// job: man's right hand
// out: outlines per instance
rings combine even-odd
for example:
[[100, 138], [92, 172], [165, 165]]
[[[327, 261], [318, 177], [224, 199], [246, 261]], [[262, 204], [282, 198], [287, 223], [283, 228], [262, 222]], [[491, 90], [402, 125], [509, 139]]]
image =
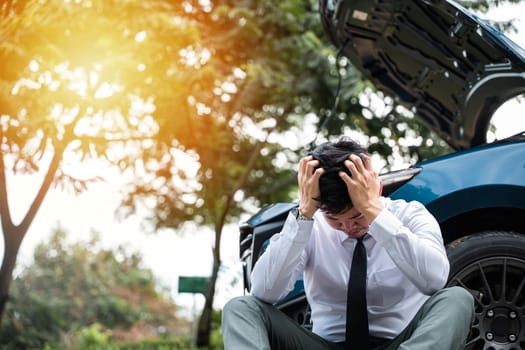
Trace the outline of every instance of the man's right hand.
[[319, 184], [319, 178], [324, 173], [324, 169], [320, 168], [314, 169], [319, 166], [319, 161], [310, 156], [306, 156], [300, 160], [298, 171], [298, 183], [300, 200], [299, 201], [299, 212], [303, 215], [311, 219], [319, 207], [319, 203], [315, 198], [320, 197]]

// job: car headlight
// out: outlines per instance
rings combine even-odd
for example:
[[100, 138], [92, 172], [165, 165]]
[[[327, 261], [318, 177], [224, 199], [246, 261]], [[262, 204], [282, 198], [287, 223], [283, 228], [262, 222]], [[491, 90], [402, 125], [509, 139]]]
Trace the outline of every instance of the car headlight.
[[382, 195], [387, 196], [392, 193], [407, 182], [420, 173], [422, 169], [414, 167], [415, 168], [410, 168], [391, 172], [379, 175], [379, 177], [382, 182], [383, 186], [383, 190]]

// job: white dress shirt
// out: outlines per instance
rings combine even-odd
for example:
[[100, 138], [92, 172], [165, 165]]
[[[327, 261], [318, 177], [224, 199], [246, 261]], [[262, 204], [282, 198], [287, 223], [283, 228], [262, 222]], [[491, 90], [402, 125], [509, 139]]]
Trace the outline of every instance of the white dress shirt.
[[[405, 328], [430, 295], [445, 285], [449, 271], [449, 264], [438, 223], [420, 202], [408, 202], [381, 197], [384, 209], [370, 225], [364, 242], [367, 252], [367, 303], [370, 335], [385, 338], [393, 338]], [[347, 285], [356, 240], [329, 226], [321, 212], [317, 210], [313, 221], [299, 221], [290, 213], [281, 232], [273, 236], [268, 247], [254, 267], [251, 278], [251, 294], [272, 304], [284, 297], [292, 290], [297, 279], [304, 272], [305, 293], [312, 309], [313, 332], [330, 341], [339, 342], [345, 341]]]

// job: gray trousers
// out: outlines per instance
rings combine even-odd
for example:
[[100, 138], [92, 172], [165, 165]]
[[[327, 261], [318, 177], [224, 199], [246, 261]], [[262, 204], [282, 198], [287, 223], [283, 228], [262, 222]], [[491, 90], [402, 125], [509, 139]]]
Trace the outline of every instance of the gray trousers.
[[[343, 344], [330, 342], [305, 329], [272, 305], [263, 302], [252, 296], [241, 296], [230, 300], [223, 308], [222, 331], [225, 350], [246, 350], [251, 349], [272, 350], [292, 350], [296, 349], [319, 350], [344, 350]], [[395, 338], [375, 348], [383, 350], [458, 350], [463, 349], [473, 321], [474, 313], [474, 300], [471, 294], [461, 287], [451, 287], [440, 290], [428, 299], [405, 329]]]

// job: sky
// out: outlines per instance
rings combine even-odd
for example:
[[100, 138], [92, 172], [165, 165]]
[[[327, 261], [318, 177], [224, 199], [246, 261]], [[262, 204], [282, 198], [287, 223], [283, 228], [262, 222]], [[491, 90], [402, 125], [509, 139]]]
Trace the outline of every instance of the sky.
[[[35, 246], [49, 238], [54, 228], [59, 225], [69, 233], [68, 238], [71, 242], [88, 239], [92, 231], [99, 231], [103, 246], [108, 248], [123, 245], [142, 254], [145, 266], [151, 269], [162, 285], [170, 288], [175, 302], [183, 306], [186, 317], [195, 315], [203, 304], [204, 296], [177, 292], [179, 276], [209, 276], [211, 271], [213, 235], [210, 230], [193, 227], [188, 228], [182, 233], [165, 230], [154, 234], [146, 235], [141, 230], [141, 217], [133, 216], [120, 222], [115, 219], [115, 212], [121, 199], [119, 190], [122, 184], [118, 177], [112, 176], [109, 180], [91, 185], [85, 193], [77, 195], [57, 189], [51, 189], [47, 195], [42, 206], [23, 241], [18, 258], [18, 269], [30, 263]], [[239, 261], [238, 234], [238, 225], [249, 217], [247, 216], [227, 226], [223, 235], [222, 248], [223, 267], [225, 271], [219, 278], [215, 306], [220, 309], [229, 298], [243, 293], [241, 282], [241, 265]], [[18, 220], [26, 213], [28, 205], [38, 189], [41, 179], [37, 176], [8, 176], [8, 186], [12, 190], [9, 194], [14, 218]], [[501, 107], [494, 118], [498, 131], [497, 138], [501, 138], [525, 129], [525, 106], [510, 103]], [[494, 19], [502, 19], [525, 13], [525, 3], [515, 7], [492, 10], [486, 17]], [[510, 38], [525, 48], [525, 36], [517, 34], [508, 34]], [[525, 34], [525, 15], [516, 24]], [[238, 279], [239, 283], [231, 286], [232, 279]], [[0, 240], [0, 253], [3, 254], [3, 242]]]
[[[177, 294], [179, 276], [209, 276], [211, 272], [213, 235], [211, 230], [189, 226], [182, 233], [171, 230], [163, 230], [153, 234], [144, 234], [141, 229], [141, 217], [134, 215], [122, 221], [116, 220], [115, 213], [121, 198], [119, 190], [122, 185], [122, 180], [114, 176], [110, 176], [108, 181], [90, 184], [87, 191], [79, 195], [56, 189], [50, 189], [22, 244], [18, 258], [18, 269], [28, 265], [32, 260], [33, 251], [36, 245], [48, 239], [55, 228], [60, 227], [67, 231], [68, 242], [87, 241], [94, 230], [100, 234], [101, 245], [106, 248], [113, 248], [121, 244], [131, 251], [138, 251], [142, 256], [145, 267], [151, 268], [162, 285], [170, 288], [175, 302], [185, 307], [187, 312], [200, 307], [204, 300], [203, 295]], [[216, 306], [220, 308], [231, 296], [242, 294], [242, 287], [238, 283], [234, 289], [230, 285], [230, 281], [236, 277], [240, 278], [241, 265], [238, 259], [239, 254], [238, 243], [238, 224], [231, 224], [226, 227], [222, 243], [222, 254], [224, 269], [230, 272], [219, 281]], [[8, 176], [8, 187], [14, 190], [8, 194], [13, 206], [11, 210], [17, 224], [27, 211], [27, 207], [38, 189], [41, 179], [36, 176]], [[0, 250], [3, 255], [3, 246]]]

